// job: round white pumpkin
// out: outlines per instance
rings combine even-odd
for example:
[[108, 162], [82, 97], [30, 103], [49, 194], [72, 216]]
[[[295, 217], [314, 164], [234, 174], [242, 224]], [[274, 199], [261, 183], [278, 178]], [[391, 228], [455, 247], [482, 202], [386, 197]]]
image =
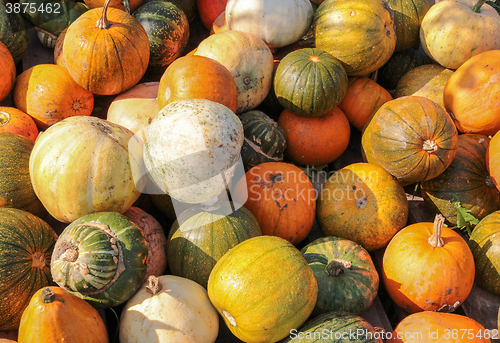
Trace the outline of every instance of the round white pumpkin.
[[217, 312], [209, 300], [207, 292], [201, 285], [189, 279], [171, 275], [162, 275], [155, 280], [154, 276], [135, 293], [127, 302], [122, 312], [119, 327], [119, 343], [153, 343], [161, 342], [192, 343], [211, 343], [215, 341], [218, 335], [219, 327], [219, 320]]
[[210, 201], [223, 192], [229, 185], [239, 160], [244, 138], [243, 127], [239, 118], [227, 107], [214, 101], [203, 99], [185, 99], [170, 103], [163, 108], [145, 130], [144, 155], [144, 161], [146, 169], [152, 181], [164, 192], [179, 201], [192, 204]]
[[260, 37], [269, 47], [276, 48], [282, 47], [296, 42], [302, 38], [307, 32], [311, 26], [314, 13], [310, 0], [254, 0], [250, 1], [246, 0], [228, 0], [226, 6], [225, 13], [225, 17], [228, 28], [231, 30], [247, 32]]
[[237, 104], [236, 115], [256, 108], [265, 98], [272, 86], [274, 68], [274, 58], [271, 51], [261, 38], [257, 36], [244, 32], [230, 30], [213, 34], [201, 41], [194, 54], [203, 56], [214, 59], [226, 67], [232, 75], [237, 85]]
[[65, 119], [51, 126], [38, 136], [30, 156], [29, 165], [30, 177], [35, 193], [49, 213], [56, 219], [65, 223], [69, 223], [87, 214], [108, 211], [123, 212], [130, 208], [139, 197], [140, 193], [133, 179], [132, 168], [141, 168], [142, 156], [138, 156], [136, 160], [130, 159], [128, 147], [129, 142], [136, 139], [131, 131], [121, 126], [93, 116], [74, 116]]

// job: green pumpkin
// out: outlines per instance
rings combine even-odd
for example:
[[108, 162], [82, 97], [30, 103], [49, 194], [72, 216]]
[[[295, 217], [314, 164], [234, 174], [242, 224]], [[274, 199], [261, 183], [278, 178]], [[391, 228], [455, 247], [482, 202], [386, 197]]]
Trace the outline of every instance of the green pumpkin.
[[216, 263], [225, 253], [238, 244], [249, 238], [262, 235], [259, 224], [251, 212], [246, 207], [241, 207], [233, 212], [230, 202], [220, 202], [214, 209], [210, 209], [201, 207], [188, 209], [179, 216], [172, 226], [168, 238], [167, 249], [168, 263], [172, 274], [193, 280], [206, 288], [210, 273]]
[[311, 318], [299, 328], [291, 330], [289, 337], [282, 340], [278, 343], [300, 342], [305, 343], [343, 342], [342, 343], [352, 342], [361, 343], [382, 343], [382, 334], [376, 331], [374, 327], [363, 318], [357, 315], [346, 312], [330, 312]]
[[252, 110], [242, 114], [239, 117], [243, 125], [245, 139], [241, 151], [242, 160], [246, 171], [259, 164], [267, 162], [279, 162], [283, 161], [287, 140], [285, 132], [278, 124], [263, 112], [258, 110]]
[[76, 220], [66, 227], [60, 236], [55, 245], [51, 263], [51, 271], [55, 282], [62, 288], [87, 301], [97, 308], [106, 308], [116, 306], [126, 301], [140, 288], [146, 272], [148, 251], [147, 243], [141, 229], [124, 215], [116, 212], [99, 212], [86, 215]]
[[455, 157], [449, 167], [441, 174], [434, 178], [421, 183], [422, 195], [425, 202], [432, 211], [443, 214], [448, 222], [453, 225], [457, 225], [457, 209], [454, 201], [460, 201], [461, 206], [467, 210], [476, 218], [481, 219], [491, 213], [500, 209], [500, 194], [488, 172], [486, 164], [486, 153], [490, 138], [484, 135], [472, 134], [463, 134], [458, 136], [458, 145]]
[[342, 311], [359, 314], [365, 311], [370, 307], [378, 292], [379, 276], [368, 252], [360, 245], [350, 240], [337, 237], [329, 236], [319, 238], [305, 246], [301, 251], [312, 269], [318, 283], [318, 298], [312, 314], [313, 316], [332, 311]]
[[56, 36], [57, 36], [82, 14], [88, 10], [88, 6], [81, 2], [76, 2], [72, 0], [20, 0], [19, 2], [22, 8], [27, 8], [28, 10], [22, 12], [22, 16], [34, 26], [46, 31]]
[[388, 90], [394, 90], [398, 82], [401, 78], [404, 75], [409, 71], [421, 65], [435, 63], [424, 51], [421, 45], [417, 47], [413, 47], [400, 51], [394, 53], [390, 58], [377, 72], [377, 83]]
[[50, 268], [50, 260], [57, 237], [53, 229], [43, 220], [28, 212], [19, 209], [9, 208], [0, 208], [0, 326], [0, 330], [14, 330], [18, 328], [22, 314], [34, 293], [39, 289], [53, 284]]
[[385, 0], [394, 13], [394, 20], [396, 27], [396, 44], [395, 51], [398, 52], [409, 48], [418, 46], [420, 42], [419, 32], [421, 23], [423, 18], [429, 9], [430, 8], [430, 4], [428, 0]]
[[289, 53], [280, 61], [277, 67], [274, 78], [274, 89], [277, 99], [283, 107], [298, 115], [309, 116], [320, 116], [327, 113], [337, 106], [343, 98], [347, 91], [348, 81], [346, 72], [340, 61], [327, 52], [316, 48], [303, 48]]
[[468, 243], [474, 258], [475, 268], [475, 283], [487, 291], [500, 296], [500, 211], [495, 211], [482, 219], [473, 230], [470, 236]]
[[0, 132], [0, 207], [6, 207], [22, 209], [42, 218], [46, 216], [47, 212], [45, 208], [34, 192], [29, 173], [29, 158], [34, 145], [33, 141], [25, 137], [18, 134], [7, 132]]
[[133, 14], [133, 15], [143, 26], [148, 36], [150, 45], [150, 59], [148, 68], [150, 72], [156, 73], [161, 75], [172, 62], [182, 54], [189, 40], [189, 22], [183, 10], [174, 4], [166, 1], [159, 0], [150, 2], [139, 7]]
[[0, 0], [0, 40], [8, 49], [11, 53], [16, 64], [21, 60], [28, 47], [29, 37], [24, 20], [20, 12], [22, 12], [23, 8], [18, 2], [15, 2]]

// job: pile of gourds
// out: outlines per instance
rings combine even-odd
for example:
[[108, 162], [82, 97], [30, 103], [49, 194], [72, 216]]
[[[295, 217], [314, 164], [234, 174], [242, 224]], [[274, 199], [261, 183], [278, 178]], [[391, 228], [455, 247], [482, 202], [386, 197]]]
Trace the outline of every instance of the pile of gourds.
[[[233, 341], [254, 342], [324, 341], [355, 336], [357, 342], [414, 342], [412, 334], [421, 332], [425, 341], [452, 341], [458, 331], [463, 341], [488, 342], [496, 334], [475, 320], [453, 312], [468, 298], [474, 283], [500, 296], [500, 123], [497, 104], [500, 98], [500, 14], [483, 0], [442, 1], [432, 5], [426, 0], [291, 0], [91, 1], [22, 0], [18, 7], [0, 0], [0, 95], [0, 101], [11, 99], [13, 105], [0, 108], [0, 331], [12, 330], [19, 342], [106, 342], [113, 338], [122, 342], [216, 342], [221, 324], [227, 326]], [[407, 315], [390, 334], [382, 332], [362, 318], [379, 293], [379, 285]], [[25, 21], [36, 27], [42, 42], [54, 50], [54, 62], [17, 71], [28, 43]], [[435, 222], [409, 223], [408, 189], [418, 189], [430, 211], [436, 212]], [[185, 51], [196, 11], [208, 35], [191, 51]], [[93, 115], [95, 98], [113, 96], [105, 119]], [[120, 317], [115, 335], [103, 319], [103, 309], [117, 309]], [[360, 160], [339, 166], [338, 161], [358, 143]], [[372, 256], [382, 250], [383, 259], [377, 269]], [[316, 222], [322, 237], [311, 236]], [[470, 229], [466, 235], [455, 227]], [[60, 16], [50, 12], [61, 7]]]

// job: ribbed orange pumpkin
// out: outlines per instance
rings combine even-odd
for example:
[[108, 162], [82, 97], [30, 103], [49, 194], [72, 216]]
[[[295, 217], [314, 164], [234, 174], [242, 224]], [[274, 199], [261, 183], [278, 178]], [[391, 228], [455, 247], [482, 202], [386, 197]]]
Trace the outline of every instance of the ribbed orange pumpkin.
[[18, 76], [13, 93], [13, 98], [15, 106], [32, 117], [40, 129], [45, 129], [54, 124], [70, 116], [90, 116], [94, 107], [94, 97], [92, 93], [76, 83], [65, 68], [54, 64], [40, 64], [27, 69]]
[[379, 108], [371, 118], [364, 129], [362, 137], [362, 148], [367, 162], [380, 165], [405, 185], [434, 178], [445, 170], [451, 163], [455, 155], [458, 144], [458, 135], [457, 130], [451, 118], [442, 107], [430, 100], [419, 96], [408, 96], [395, 99], [387, 102]]
[[464, 239], [457, 233], [451, 229], [443, 226], [445, 218], [441, 215], [437, 215], [434, 223], [422, 222], [410, 225], [398, 232], [389, 243], [384, 253], [382, 277], [386, 288], [393, 301], [400, 307], [409, 313], [424, 311], [435, 311], [452, 312], [466, 299], [472, 288], [475, 275], [474, 259], [471, 251]]
[[30, 139], [34, 142], [37, 137], [39, 132], [35, 122], [29, 115], [13, 107], [0, 107], [0, 132], [10, 132], [19, 134], [26, 137]]
[[178, 100], [200, 98], [214, 101], [223, 104], [234, 112], [237, 108], [238, 92], [235, 80], [229, 70], [223, 65], [217, 61], [208, 57], [195, 55], [188, 55], [177, 59], [169, 65], [160, 80], [158, 92], [158, 104], [160, 109], [172, 102]]
[[339, 105], [339, 107], [344, 113], [349, 121], [357, 130], [361, 131], [372, 114], [378, 110], [384, 103], [393, 99], [392, 95], [387, 90], [371, 79], [365, 76], [361, 76], [359, 77], [350, 77], [348, 81], [348, 87], [347, 92]]
[[110, 0], [106, 0], [103, 8], [94, 8], [84, 13], [67, 28], [63, 43], [62, 52], [65, 65], [70, 74], [79, 85], [95, 94], [104, 95], [114, 95], [129, 89], [139, 82], [146, 71], [149, 62], [150, 52], [149, 40], [146, 32], [140, 23], [134, 17], [122, 10], [109, 7]]
[[0, 41], [0, 70], [2, 70], [2, 73], [0, 73], [0, 101], [2, 101], [9, 95], [11, 91], [14, 86], [16, 78], [16, 67], [12, 55], [6, 46]]
[[300, 243], [308, 235], [312, 228], [316, 211], [315, 190], [308, 176], [299, 168], [293, 164], [282, 162], [266, 162], [249, 169], [244, 178], [238, 181], [233, 192], [234, 195], [248, 194], [248, 198], [245, 203], [240, 199], [234, 199], [238, 203], [244, 203], [245, 207], [251, 211], [259, 223], [263, 235], [269, 235], [281, 237], [294, 244]]
[[344, 113], [337, 106], [335, 108], [322, 116], [316, 117], [300, 116], [286, 109], [281, 114], [278, 120], [279, 125], [285, 132], [287, 139], [286, 155], [295, 163], [305, 166], [320, 166], [328, 164], [338, 158], [347, 148], [350, 138], [350, 125]]

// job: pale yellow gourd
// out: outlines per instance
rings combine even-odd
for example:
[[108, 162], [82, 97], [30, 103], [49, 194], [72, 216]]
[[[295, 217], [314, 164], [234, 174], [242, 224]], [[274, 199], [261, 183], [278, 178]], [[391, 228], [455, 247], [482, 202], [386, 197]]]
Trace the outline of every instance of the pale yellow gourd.
[[109, 211], [123, 212], [130, 208], [141, 193], [133, 180], [132, 168], [141, 168], [142, 157], [138, 155], [137, 160], [130, 159], [128, 145], [134, 136], [131, 131], [121, 126], [93, 116], [74, 116], [65, 119], [51, 126], [44, 132], [38, 136], [30, 156], [29, 165], [30, 176], [34, 191], [48, 212], [56, 219], [65, 223], [69, 223], [87, 214], [98, 212]]
[[313, 18], [313, 9], [310, 0], [254, 0], [250, 1], [246, 0], [229, 0], [226, 5], [225, 16], [228, 28], [232, 30], [247, 32], [260, 37], [269, 47], [276, 48], [282, 47], [296, 42], [305, 35], [310, 28]]
[[198, 46], [194, 54], [211, 58], [219, 62], [227, 68], [232, 74], [237, 86], [237, 92], [238, 96], [236, 114], [240, 114], [255, 108], [265, 99], [271, 87], [273, 78], [274, 66], [274, 59], [271, 51], [260, 37], [244, 32], [230, 30], [211, 35], [202, 41]]
[[158, 114], [159, 110], [157, 99], [158, 90], [159, 86], [159, 82], [147, 82], [138, 84], [129, 90], [117, 96], [111, 103], [108, 109], [106, 120], [120, 125], [130, 130], [135, 134], [145, 127], [150, 124], [151, 120]]
[[152, 343], [165, 342], [188, 343], [210, 343], [215, 341], [218, 335], [219, 325], [219, 319], [218, 314], [208, 298], [207, 291], [199, 284], [189, 279], [171, 275], [164, 275], [157, 277], [152, 276], [126, 303], [121, 315], [119, 327], [119, 343]]
[[[456, 69], [462, 64], [473, 56], [486, 51], [500, 49], [500, 17], [494, 8], [488, 5], [483, 5], [485, 0], [448, 0], [435, 3], [429, 10], [423, 18], [420, 29], [420, 38], [424, 52], [445, 68]], [[481, 7], [475, 12], [473, 8]]]

